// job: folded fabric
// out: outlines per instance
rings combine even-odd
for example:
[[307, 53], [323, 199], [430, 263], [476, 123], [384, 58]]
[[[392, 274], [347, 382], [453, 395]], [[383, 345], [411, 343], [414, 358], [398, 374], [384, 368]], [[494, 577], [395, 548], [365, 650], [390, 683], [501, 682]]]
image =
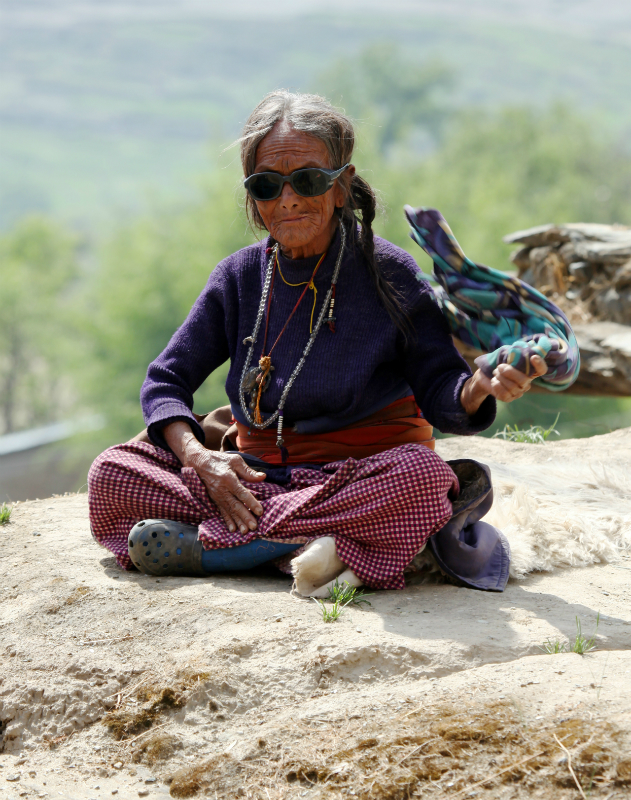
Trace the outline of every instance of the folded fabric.
[[577, 380], [580, 367], [579, 349], [569, 321], [560, 309], [537, 290], [515, 277], [472, 261], [465, 255], [439, 211], [422, 207], [415, 209], [407, 205], [403, 208], [411, 228], [410, 235], [434, 261], [434, 277], [440, 285], [437, 298], [454, 336], [463, 342], [486, 353], [476, 359], [476, 363], [489, 378], [499, 363], [508, 363], [528, 375], [533, 371], [529, 360], [535, 355], [541, 356], [548, 366], [547, 374], [533, 381], [551, 391], [563, 391]]

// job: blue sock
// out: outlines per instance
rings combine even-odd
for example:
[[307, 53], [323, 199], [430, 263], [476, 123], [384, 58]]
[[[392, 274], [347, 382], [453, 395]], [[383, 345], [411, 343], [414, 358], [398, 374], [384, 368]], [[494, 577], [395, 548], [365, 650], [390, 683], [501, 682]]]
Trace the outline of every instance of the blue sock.
[[279, 542], [256, 539], [249, 543], [231, 548], [204, 550], [202, 554], [202, 568], [209, 573], [247, 570], [293, 551], [302, 546], [301, 544]]

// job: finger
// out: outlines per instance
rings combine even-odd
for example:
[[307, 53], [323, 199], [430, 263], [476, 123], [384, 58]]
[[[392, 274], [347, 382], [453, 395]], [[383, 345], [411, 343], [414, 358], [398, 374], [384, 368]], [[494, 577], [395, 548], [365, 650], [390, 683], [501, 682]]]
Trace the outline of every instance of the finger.
[[261, 516], [263, 512], [263, 507], [259, 500], [242, 484], [235, 477], [235, 483], [228, 488], [247, 509], [258, 516]]
[[230, 495], [234, 496], [249, 510], [255, 513], [259, 516], [263, 513], [263, 508], [261, 504], [253, 494], [245, 487], [234, 473], [228, 473], [222, 480], [222, 487], [226, 489]]
[[227, 508], [222, 504], [216, 503], [219, 511], [227, 527], [230, 532], [234, 532], [237, 528], [237, 524], [232, 517], [229, 512]]
[[[257, 512], [259, 515], [263, 513], [263, 508], [257, 499], [242, 485], [237, 477], [233, 474], [229, 474], [222, 481], [221, 488], [218, 493], [221, 497], [223, 502], [227, 505], [229, 512], [238, 524], [243, 533], [248, 530], [255, 530], [257, 526], [256, 518], [250, 513], [250, 509]], [[242, 529], [245, 525], [245, 531]]]
[[535, 376], [534, 374], [528, 375], [507, 364], [499, 364], [494, 373], [495, 376], [502, 380], [503, 384], [508, 385], [510, 383], [521, 388], [525, 387]]
[[[252, 470], [241, 458], [237, 462], [231, 465], [234, 472], [240, 479], [250, 482], [259, 482], [266, 479], [266, 474]], [[251, 511], [260, 516], [263, 512], [262, 506], [258, 500], [236, 479], [236, 484], [234, 488], [234, 492]], [[232, 485], [229, 489], [233, 490]]]
[[255, 530], [257, 526], [257, 521], [247, 508], [234, 494], [226, 493], [223, 501], [228, 507], [230, 515], [237, 523], [239, 530], [244, 534], [251, 530]]
[[231, 513], [230, 505], [228, 501], [230, 494], [223, 489], [223, 481], [218, 479], [214, 475], [210, 481], [206, 476], [200, 476], [205, 486], [210, 499], [217, 507], [229, 531], [233, 532], [240, 528], [240, 520]]
[[516, 380], [516, 376], [522, 375], [512, 368], [508, 368], [510, 370], [502, 371], [498, 369], [494, 374], [493, 380], [505, 390], [510, 393], [513, 394], [521, 393], [529, 382], [528, 380], [523, 381], [519, 380]]
[[[232, 494], [224, 489], [215, 492], [211, 499], [217, 506], [230, 531], [233, 532], [237, 530], [244, 534], [248, 532], [249, 526], [247, 521], [243, 519], [240, 512], [239, 505], [246, 513], [247, 511]], [[255, 519], [250, 515], [251, 519]]]
[[522, 396], [523, 392], [522, 388], [511, 382], [505, 380], [503, 381], [501, 376], [497, 375], [492, 380], [492, 392], [496, 399], [506, 402], [510, 402]]
[[545, 375], [548, 370], [548, 366], [544, 359], [539, 356], [534, 355], [530, 360], [531, 365], [534, 369], [537, 377]]
[[242, 457], [238, 456], [233, 456], [230, 460], [230, 466], [239, 477], [250, 482], [256, 482], [265, 480], [266, 474], [253, 469], [246, 463]]

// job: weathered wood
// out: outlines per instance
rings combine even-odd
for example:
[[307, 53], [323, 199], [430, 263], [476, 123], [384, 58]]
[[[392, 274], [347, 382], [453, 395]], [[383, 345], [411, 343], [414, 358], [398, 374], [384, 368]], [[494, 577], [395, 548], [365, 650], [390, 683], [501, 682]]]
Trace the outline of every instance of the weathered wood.
[[[567, 223], [562, 225], [548, 224], [512, 233], [504, 237], [505, 242], [521, 246], [511, 255], [511, 261], [517, 266], [520, 279], [536, 288], [559, 306], [568, 315], [575, 333], [581, 354], [581, 369], [577, 380], [566, 392], [573, 395], [624, 397], [631, 396], [631, 227], [596, 223]], [[474, 361], [480, 352], [454, 339], [457, 347], [472, 368], [476, 368]], [[546, 392], [544, 388], [533, 386], [533, 391]]]
[[503, 241], [509, 244], [519, 244], [530, 247], [536, 247], [565, 242], [570, 241], [569, 233], [563, 233], [560, 227], [553, 224], [548, 224], [534, 227], [523, 231], [514, 232], [503, 237]]
[[524, 245], [510, 257], [518, 269], [518, 278], [538, 289], [564, 310], [572, 320], [613, 322], [623, 325], [631, 325], [631, 227], [590, 223], [569, 223], [561, 225], [545, 225], [505, 236], [505, 241]]
[[598, 264], [622, 264], [631, 259], [631, 234], [624, 237], [620, 237], [617, 241], [601, 242], [589, 240], [574, 243], [575, 260], [583, 260]]
[[576, 242], [587, 240], [615, 243], [623, 243], [631, 240], [631, 228], [623, 225], [609, 225], [597, 223], [566, 223], [560, 225], [550, 224], [538, 226], [525, 230], [512, 233], [503, 237], [503, 241], [509, 244], [519, 244], [529, 247], [536, 247], [550, 245], [556, 245], [571, 241]]

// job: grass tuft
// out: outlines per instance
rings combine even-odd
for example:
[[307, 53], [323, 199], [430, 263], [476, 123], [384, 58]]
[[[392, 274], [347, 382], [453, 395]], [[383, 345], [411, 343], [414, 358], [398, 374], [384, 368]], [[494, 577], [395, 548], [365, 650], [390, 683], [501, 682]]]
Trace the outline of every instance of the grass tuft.
[[495, 433], [492, 438], [500, 438], [510, 442], [541, 444], [545, 443], [552, 433], [559, 435], [561, 434], [554, 428], [557, 423], [560, 415], [558, 412], [556, 419], [550, 427], [546, 429], [539, 425], [532, 426], [527, 429], [518, 429], [516, 423], [513, 429], [509, 424], [505, 425], [504, 429]]
[[161, 762], [166, 761], [172, 757], [178, 748], [182, 747], [181, 741], [172, 735], [161, 732], [158, 732], [141, 742], [133, 754], [132, 759], [134, 763], [139, 763], [144, 762], [150, 766], [153, 766]]
[[546, 640], [539, 648], [542, 652], [549, 654], [566, 653], [570, 652], [582, 655], [593, 651], [597, 649], [596, 640], [596, 636], [599, 624], [599, 614], [598, 612], [596, 623], [596, 629], [593, 636], [588, 639], [582, 634], [581, 622], [578, 616], [576, 618], [576, 624], [577, 630], [575, 638], [572, 644], [562, 642], [559, 640]]
[[[148, 705], [138, 710], [132, 709], [124, 709], [108, 713], [104, 719], [104, 723], [119, 742], [137, 736], [152, 727], [160, 715], [171, 709], [179, 709], [183, 707], [184, 701], [182, 694], [177, 690], [168, 686], [162, 688], [153, 701]], [[146, 695], [138, 695], [144, 699]]]
[[555, 654], [568, 652], [568, 648], [567, 643], [562, 642], [558, 640], [546, 640], [538, 649], [547, 654]]
[[[209, 669], [200, 669], [186, 664], [185, 668], [177, 670], [174, 681], [166, 683], [155, 674], [147, 673], [141, 682], [125, 695], [125, 701], [133, 698], [143, 704], [140, 708], [135, 701], [132, 707], [126, 704], [106, 714], [103, 721], [117, 741], [125, 741], [133, 739], [154, 727], [155, 723], [162, 720], [170, 711], [181, 709], [185, 704], [192, 690], [201, 682], [208, 680], [212, 674]], [[148, 762], [168, 757], [164, 754], [170, 745], [161, 733], [159, 738], [151, 737], [141, 748], [146, 753]]]
[[323, 621], [327, 623], [336, 621], [344, 611], [344, 605], [342, 605], [337, 601], [333, 602], [331, 608], [327, 608], [323, 600], [312, 598], [319, 606], [322, 614]]
[[576, 618], [577, 630], [577, 634], [573, 645], [571, 651], [572, 652], [582, 655], [594, 651], [596, 648], [596, 636], [599, 624], [599, 614], [598, 612], [596, 623], [596, 629], [593, 636], [587, 639], [582, 635], [581, 624], [578, 615]]
[[373, 593], [367, 593], [362, 590], [348, 584], [346, 581], [340, 586], [336, 579], [334, 586], [329, 589], [329, 600], [333, 602], [339, 602], [344, 606], [349, 604], [358, 606], [365, 605], [371, 605], [370, 601], [365, 598]]
[[8, 504], [4, 503], [0, 506], [0, 525], [3, 525], [9, 523], [12, 512], [12, 507], [7, 505]]
[[366, 598], [369, 594], [358, 588], [351, 586], [345, 581], [341, 586], [336, 579], [334, 586], [329, 588], [329, 596], [326, 601], [333, 603], [329, 609], [325, 604], [325, 601], [313, 598], [320, 608], [324, 622], [335, 622], [342, 614], [346, 606], [353, 605], [360, 607], [363, 605], [372, 605]]

